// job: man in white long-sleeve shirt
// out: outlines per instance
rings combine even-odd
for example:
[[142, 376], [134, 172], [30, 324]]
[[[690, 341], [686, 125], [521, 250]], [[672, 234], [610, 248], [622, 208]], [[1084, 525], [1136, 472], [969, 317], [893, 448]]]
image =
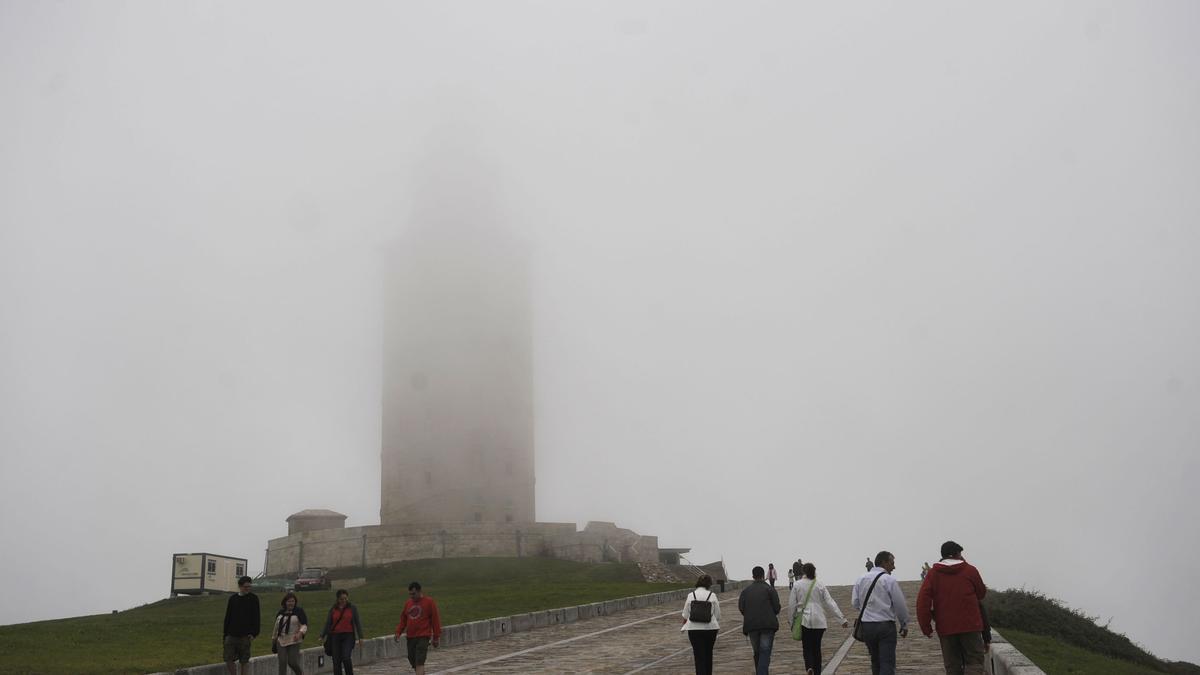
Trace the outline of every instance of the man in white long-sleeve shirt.
[[[889, 574], [895, 569], [895, 558], [890, 552], [882, 551], [876, 556], [873, 569], [860, 577], [853, 587], [851, 602], [854, 609], [862, 611], [862, 635], [871, 657], [872, 675], [895, 675], [896, 670], [897, 624], [899, 624], [899, 636], [906, 637], [909, 617], [905, 599], [897, 581]], [[865, 597], [867, 601], [865, 611], [862, 604]]]

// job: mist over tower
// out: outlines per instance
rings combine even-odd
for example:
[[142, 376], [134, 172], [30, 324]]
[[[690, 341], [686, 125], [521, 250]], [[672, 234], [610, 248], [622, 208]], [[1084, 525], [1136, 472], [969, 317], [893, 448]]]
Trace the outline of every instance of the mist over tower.
[[382, 525], [429, 522], [531, 522], [535, 521], [531, 322], [528, 251], [522, 242], [500, 228], [476, 221], [479, 214], [460, 208], [427, 215], [426, 224], [392, 246], [388, 252], [385, 297], [381, 470], [381, 521]]

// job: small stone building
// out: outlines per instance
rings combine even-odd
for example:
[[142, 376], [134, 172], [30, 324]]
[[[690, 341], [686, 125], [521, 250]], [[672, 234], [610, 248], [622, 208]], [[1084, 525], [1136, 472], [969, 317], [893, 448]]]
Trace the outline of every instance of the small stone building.
[[320, 530], [337, 529], [345, 528], [345, 523], [347, 516], [328, 509], [308, 509], [290, 515], [287, 519], [289, 535], [298, 534]]

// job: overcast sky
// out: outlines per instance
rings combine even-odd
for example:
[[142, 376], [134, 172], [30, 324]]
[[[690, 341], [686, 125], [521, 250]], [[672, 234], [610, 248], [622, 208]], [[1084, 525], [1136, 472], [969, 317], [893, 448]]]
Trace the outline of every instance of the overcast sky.
[[[429, 208], [461, 208], [529, 242], [533, 264], [538, 519], [548, 521], [612, 520], [748, 577], [751, 565], [811, 559], [829, 584], [851, 582], [866, 556], [888, 547], [908, 579], [952, 537], [993, 587], [1033, 587], [1097, 616], [1165, 658], [1200, 661], [1200, 646], [1179, 609], [1200, 605], [1200, 586], [1179, 581], [1200, 551], [1196, 492], [1200, 427], [1200, 5], [1190, 2], [855, 3], [832, 6], [735, 2], [80, 3], [0, 0], [0, 475], [0, 624], [123, 609], [167, 595], [172, 552], [204, 551], [243, 556], [259, 571], [267, 539], [286, 534], [285, 516], [303, 508], [335, 508], [357, 525], [378, 523], [383, 255]], [[718, 485], [709, 502], [697, 505], [697, 483]]]

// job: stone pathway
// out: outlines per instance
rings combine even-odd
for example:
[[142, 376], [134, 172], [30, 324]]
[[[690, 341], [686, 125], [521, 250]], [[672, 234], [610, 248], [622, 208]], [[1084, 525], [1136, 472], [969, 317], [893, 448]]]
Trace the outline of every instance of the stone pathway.
[[[679, 631], [681, 605], [644, 608], [572, 623], [550, 626], [486, 641], [430, 651], [427, 673], [609, 673], [613, 674], [652, 673], [694, 673], [690, 645], [685, 634]], [[737, 592], [721, 594], [722, 626], [714, 654], [715, 673], [749, 673], [753, 668], [750, 647], [741, 632], [741, 617], [736, 607]], [[897, 654], [898, 673], [936, 673], [941, 671], [940, 651], [936, 639], [924, 639], [916, 625], [914, 603], [920, 582], [901, 582], [913, 619], [908, 638], [899, 639]], [[781, 616], [781, 630], [777, 635], [772, 660], [772, 673], [804, 673], [801, 643], [792, 640], [786, 630], [786, 620]], [[863, 645], [854, 641], [837, 670], [837, 675], [870, 674], [869, 656]], [[357, 675], [379, 675], [412, 672], [404, 658], [355, 667]], [[831, 624], [824, 637], [824, 660], [828, 663], [849, 636], [850, 630]], [[830, 587], [831, 594], [851, 622], [855, 614], [849, 606], [850, 586]], [[787, 587], [778, 588], [786, 614]]]

